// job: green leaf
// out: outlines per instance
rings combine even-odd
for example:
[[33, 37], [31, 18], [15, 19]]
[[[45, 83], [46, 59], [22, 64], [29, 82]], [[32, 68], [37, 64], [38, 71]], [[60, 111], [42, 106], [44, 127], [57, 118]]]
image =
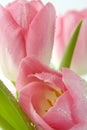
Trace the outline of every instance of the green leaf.
[[74, 52], [76, 44], [79, 34], [82, 23], [82, 21], [80, 21], [80, 22], [76, 28], [68, 44], [66, 48], [62, 59], [60, 64], [59, 69], [61, 69], [63, 67], [69, 68], [71, 64], [72, 59]]
[[7, 121], [0, 116], [0, 130], [15, 130]]
[[15, 81], [11, 81], [14, 86], [15, 88], [16, 86], [16, 82]]
[[31, 123], [31, 122], [28, 118], [24, 113], [18, 103], [15, 98], [5, 86], [2, 82], [1, 80], [0, 83], [0, 117], [2, 117], [1, 119], [5, 121], [5, 123], [6, 121], [9, 128], [10, 126], [14, 129], [11, 130], [33, 130], [34, 128]]

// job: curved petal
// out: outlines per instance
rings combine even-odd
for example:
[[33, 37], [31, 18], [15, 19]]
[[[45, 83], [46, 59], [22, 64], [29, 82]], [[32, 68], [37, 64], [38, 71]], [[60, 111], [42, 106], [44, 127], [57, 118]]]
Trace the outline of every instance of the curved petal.
[[56, 74], [50, 73], [50, 70], [48, 74], [48, 72], [37, 73], [33, 75], [29, 75], [31, 76], [29, 78], [33, 76], [41, 80], [46, 83], [50, 84], [51, 85], [52, 83], [52, 87], [55, 88], [55, 86], [63, 91], [67, 90], [66, 89], [64, 83], [62, 81], [62, 77], [58, 72], [57, 74], [55, 73]]
[[54, 29], [55, 23], [55, 10], [53, 6], [49, 3], [47, 5], [42, 8], [33, 20], [30, 26], [28, 33], [27, 41], [26, 46], [27, 54], [28, 56], [32, 56], [32, 55], [38, 59], [43, 63], [45, 64], [49, 64], [52, 52], [54, 37], [54, 31], [55, 27]]
[[62, 68], [62, 73], [63, 77], [62, 77], [67, 89], [71, 92], [70, 93], [75, 101], [76, 101], [76, 98], [78, 101], [84, 99], [86, 100], [87, 96], [87, 88], [86, 83], [82, 80], [84, 79], [82, 79], [75, 73], [69, 69], [64, 68], [63, 70]]
[[[61, 82], [62, 75], [51, 69], [41, 63], [36, 59], [33, 57], [25, 57], [21, 62], [19, 68], [19, 70], [17, 80], [17, 89], [19, 90], [28, 83], [30, 82], [30, 78], [32, 82], [33, 81], [33, 77], [35, 81], [35, 77], [39, 79], [39, 80], [43, 80], [45, 82], [53, 83], [56, 87], [56, 85], [61, 87], [61, 89], [65, 89], [65, 87], [62, 81]], [[48, 74], [49, 72], [49, 76]]]
[[49, 110], [43, 117], [46, 122], [52, 127], [56, 130], [59, 130], [57, 129], [62, 130], [67, 130], [73, 126], [74, 124], [74, 122], [72, 116], [71, 109], [73, 101], [71, 96], [70, 96], [69, 92], [65, 92], [64, 94], [59, 97], [53, 107], [50, 109]]
[[16, 80], [18, 66], [20, 62], [21, 58], [23, 58], [24, 57], [26, 52], [25, 51], [25, 43], [21, 28], [17, 26], [17, 25], [13, 19], [12, 18], [8, 11], [1, 6], [0, 7], [0, 65], [2, 70], [10, 80]]
[[62, 72], [63, 76], [63, 80], [66, 86], [72, 97], [74, 102], [73, 101], [72, 114], [73, 118], [76, 123], [83, 121], [87, 121], [87, 87], [85, 83], [80, 77], [70, 70], [68, 69], [63, 69]]
[[[39, 127], [38, 130], [41, 128], [45, 129], [46, 130], [54, 130], [40, 117], [39, 113], [40, 115], [41, 108], [43, 103], [42, 103], [44, 100], [45, 93], [47, 93], [48, 89], [46, 86], [43, 86], [45, 85], [39, 82], [34, 82], [32, 83], [31, 83], [26, 86], [22, 89], [21, 89], [20, 93], [19, 102], [22, 108], [29, 117], [33, 122], [34, 124], [35, 122], [36, 127]], [[43, 92], [42, 90], [43, 88]]]
[[86, 130], [87, 128], [87, 123], [81, 123], [77, 124], [73, 127], [70, 129], [68, 130]]
[[22, 27], [20, 28], [23, 28], [26, 34], [26, 30], [27, 32], [29, 28], [29, 26], [31, 22], [35, 16], [41, 9], [43, 6], [42, 2], [40, 1], [30, 1], [30, 2], [26, 0], [20, 0], [22, 1], [18, 0], [13, 1], [15, 2], [9, 3], [6, 7], [6, 8], [10, 13], [14, 19], [16, 23], [20, 26]]

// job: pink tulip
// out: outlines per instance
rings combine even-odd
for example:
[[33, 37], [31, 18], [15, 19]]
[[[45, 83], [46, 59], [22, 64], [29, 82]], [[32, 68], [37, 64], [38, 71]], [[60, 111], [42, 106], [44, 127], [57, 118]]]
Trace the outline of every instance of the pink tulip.
[[34, 58], [27, 57], [22, 61], [19, 68], [19, 72], [17, 80], [17, 87], [19, 94], [19, 102], [22, 108], [36, 126], [36, 130], [78, 130], [87, 129], [87, 89], [86, 85], [81, 78], [72, 71], [68, 69], [63, 69], [60, 73], [53, 70], [49, 68], [42, 64]]
[[68, 42], [69, 42], [69, 40], [76, 27], [80, 21], [81, 20], [83, 20], [83, 22], [80, 32], [77, 42], [77, 43], [73, 57], [71, 67], [73, 70], [79, 74], [83, 74], [87, 73], [87, 59], [86, 61], [87, 53], [87, 28], [86, 30], [87, 26], [87, 9], [85, 9], [81, 11], [71, 11], [67, 12], [64, 16], [58, 16], [56, 22], [55, 40], [55, 42], [53, 52], [53, 58], [52, 62], [54, 66], [55, 65], [58, 69], [58, 64], [59, 64], [62, 58], [63, 54]]
[[11, 3], [10, 3], [5, 7], [0, 6], [0, 67], [1, 69], [10, 80], [16, 80], [17, 73], [18, 71], [18, 67], [21, 60], [23, 58], [27, 56], [34, 56], [39, 60], [45, 64], [49, 64], [49, 63], [51, 56], [53, 45], [54, 34], [55, 18], [55, 10], [51, 3], [48, 3], [44, 6], [42, 2], [39, 0], [32, 0], [29, 2], [26, 0], [17, 0]]

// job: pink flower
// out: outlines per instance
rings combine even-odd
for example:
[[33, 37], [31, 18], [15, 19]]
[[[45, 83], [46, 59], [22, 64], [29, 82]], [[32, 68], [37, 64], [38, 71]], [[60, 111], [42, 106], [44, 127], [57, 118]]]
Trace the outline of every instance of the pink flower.
[[52, 63], [57, 67], [61, 60], [66, 46], [67, 46], [67, 42], [68, 43], [71, 36], [76, 27], [80, 21], [81, 20], [83, 20], [83, 22], [80, 32], [74, 54], [71, 66], [72, 69], [79, 74], [83, 74], [87, 73], [87, 62], [86, 58], [87, 52], [87, 35], [86, 37], [87, 31], [87, 9], [85, 9], [81, 11], [73, 11], [75, 10], [67, 12], [64, 16], [58, 16], [56, 22], [56, 27], [55, 38], [55, 42], [53, 52], [53, 58]]
[[5, 7], [2, 7], [0, 4], [0, 67], [1, 69], [10, 80], [16, 80], [17, 73], [18, 71], [18, 67], [21, 60], [23, 58], [27, 56], [35, 56], [39, 60], [45, 64], [49, 64], [49, 63], [51, 56], [53, 44], [54, 35], [55, 17], [55, 10], [51, 3], [47, 3], [44, 7], [43, 3], [39, 0], [33, 0], [29, 2], [26, 0], [15, 0], [14, 2], [10, 3]]
[[87, 87], [86, 85], [80, 77], [70, 70], [68, 69], [63, 69], [60, 73], [53, 70], [40, 63], [40, 62], [33, 58], [28, 57], [24, 59], [21, 63], [19, 68], [19, 72], [17, 82], [17, 87], [19, 94], [19, 102], [22, 108], [36, 126], [36, 129], [39, 130], [78, 130], [87, 129]]

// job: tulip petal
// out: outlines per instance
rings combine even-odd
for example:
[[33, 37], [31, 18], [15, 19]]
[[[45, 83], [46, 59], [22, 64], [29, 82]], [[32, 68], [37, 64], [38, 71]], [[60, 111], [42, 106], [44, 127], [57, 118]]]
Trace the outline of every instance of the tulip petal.
[[81, 19], [83, 22], [83, 24], [82, 24], [78, 39], [76, 45], [75, 51], [73, 57], [71, 67], [74, 71], [81, 75], [84, 74], [86, 74], [87, 70], [87, 62], [86, 58], [87, 50], [87, 36], [86, 38], [87, 30], [86, 31], [87, 23], [87, 9], [83, 9], [85, 10], [77, 11], [75, 10], [69, 11], [62, 16], [62, 15], [57, 17], [56, 22], [56, 26], [54, 43], [53, 54], [52, 63], [58, 70], [58, 65], [59, 65], [65, 49], [70, 38], [71, 37], [74, 30], [78, 24]]
[[78, 124], [77, 124], [73, 127], [70, 129], [68, 130], [87, 130], [87, 123], [80, 123]]
[[52, 127], [57, 130], [57, 129], [62, 130], [67, 130], [73, 126], [74, 124], [71, 114], [71, 110], [72, 102], [73, 101], [69, 93], [67, 92], [64, 93], [64, 94], [59, 97], [53, 107], [49, 109], [49, 111], [45, 114], [43, 118], [44, 118], [45, 121]]
[[66, 68], [62, 69], [63, 80], [66, 86], [66, 87], [70, 92], [74, 100], [76, 101], [77, 98], [77, 100], [80, 99], [81, 100], [82, 99], [86, 99], [87, 97], [87, 87], [84, 81], [83, 82], [83, 78], [82, 80], [79, 76], [69, 69], [64, 69]]
[[27, 54], [28, 56], [32, 56], [32, 55], [38, 59], [43, 63], [45, 64], [49, 64], [51, 56], [53, 46], [54, 34], [55, 18], [55, 10], [53, 6], [49, 3], [47, 5], [42, 8], [33, 20], [30, 26], [28, 34], [26, 46]]
[[[31, 78], [32, 78], [31, 82], [32, 80], [33, 82], [33, 77], [35, 81], [35, 77], [39, 79], [40, 80], [44, 80], [42, 81], [49, 83], [47, 82], [52, 83], [55, 85], [53, 86], [58, 86], [63, 90], [65, 90], [65, 87], [62, 81], [61, 82], [62, 77], [60, 73], [58, 73], [55, 71], [49, 68], [41, 63], [36, 59], [33, 57], [28, 57], [24, 58], [21, 62], [19, 67], [19, 71], [17, 81], [17, 86], [16, 86], [18, 90], [18, 91], [24, 86], [28, 83], [29, 83]], [[21, 77], [20, 75], [21, 73]]]
[[[62, 91], [66, 90], [65, 86], [62, 81], [62, 76], [60, 74], [56, 74], [55, 72], [55, 74], [44, 72], [40, 73], [37, 73], [33, 75], [32, 76], [36, 77], [41, 80], [44, 81], [44, 82], [49, 84], [49, 83], [53, 85], [52, 87], [55, 88], [55, 85], [58, 89], [59, 87]], [[31, 75], [30, 74], [30, 76], [31, 76]]]
[[85, 83], [80, 77], [70, 70], [66, 69], [64, 69], [62, 70], [63, 76], [63, 80], [72, 97], [74, 102], [73, 105], [72, 110], [72, 114], [73, 118], [76, 123], [83, 121], [87, 121], [87, 87]]
[[21, 59], [22, 58], [25, 56], [25, 45], [24, 45], [25, 43], [21, 28], [17, 26], [17, 24], [15, 22], [12, 18], [8, 11], [6, 10], [1, 6], [0, 7], [0, 63], [1, 69], [2, 69], [5, 74], [6, 72], [7, 77], [11, 79], [12, 80], [16, 80], [17, 72], [17, 66], [18, 66]]
[[[38, 112], [39, 114], [41, 110], [40, 106], [41, 108], [42, 104], [42, 103], [44, 99], [45, 93], [47, 93], [47, 90], [48, 92], [46, 85], [44, 88], [44, 84], [38, 82], [35, 82], [31, 83], [26, 86], [22, 89], [21, 89], [20, 93], [19, 102], [22, 108], [29, 117], [34, 122], [36, 126], [37, 127], [47, 130], [54, 130], [39, 116]], [[43, 88], [43, 92], [42, 90]]]
[[28, 31], [29, 27], [29, 26], [31, 22], [35, 16], [40, 10], [43, 6], [42, 2], [40, 1], [32, 1], [28, 2], [27, 0], [18, 1], [20, 0], [15, 0], [14, 2], [10, 3], [6, 6], [6, 8], [10, 13], [14, 19], [16, 23], [24, 29], [24, 31]]

